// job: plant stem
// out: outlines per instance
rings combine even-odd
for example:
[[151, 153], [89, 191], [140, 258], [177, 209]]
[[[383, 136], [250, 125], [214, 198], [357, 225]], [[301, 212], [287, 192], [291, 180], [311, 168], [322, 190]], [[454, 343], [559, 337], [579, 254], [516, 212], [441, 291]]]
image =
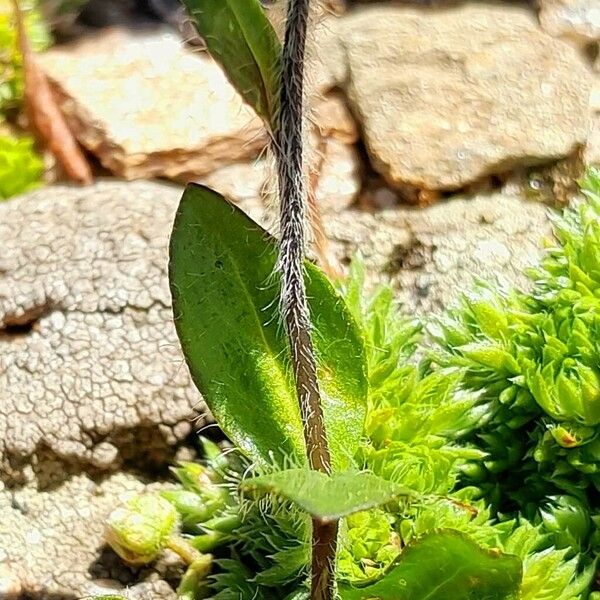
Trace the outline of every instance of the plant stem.
[[167, 547], [179, 555], [188, 565], [206, 557], [209, 562], [212, 557], [209, 555], [204, 555], [192, 546], [184, 539], [176, 535], [173, 535], [168, 538], [166, 545]]
[[[274, 141], [278, 172], [280, 205], [280, 225], [279, 268], [281, 275], [281, 308], [290, 344], [295, 381], [303, 424], [308, 459], [311, 468], [329, 474], [331, 470], [331, 460], [327, 441], [311, 333], [311, 324], [304, 279], [306, 205], [307, 201], [304, 179], [303, 132], [303, 107], [305, 50], [311, 0], [289, 0], [281, 68], [281, 88], [279, 122]], [[325, 523], [313, 518], [311, 600], [332, 600], [334, 596], [334, 575], [338, 522]]]

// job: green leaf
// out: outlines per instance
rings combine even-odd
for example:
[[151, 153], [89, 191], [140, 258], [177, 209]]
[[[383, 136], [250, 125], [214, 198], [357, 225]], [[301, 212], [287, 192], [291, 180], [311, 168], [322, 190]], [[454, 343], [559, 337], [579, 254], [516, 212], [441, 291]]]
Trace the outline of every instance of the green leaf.
[[344, 583], [339, 584], [340, 600], [516, 600], [522, 577], [522, 562], [515, 556], [483, 549], [467, 536], [451, 529], [429, 534], [410, 544], [402, 551], [398, 560], [378, 582], [360, 588]]
[[402, 496], [408, 496], [414, 494], [410, 489], [366, 472], [350, 472], [338, 473], [328, 476], [320, 472], [304, 469], [291, 469], [249, 479], [241, 483], [242, 491], [276, 495], [292, 502], [314, 518], [329, 521], [383, 505]]
[[[176, 327], [192, 377], [224, 432], [247, 454], [263, 464], [285, 464], [287, 458], [295, 465], [306, 464], [303, 433], [289, 357], [288, 341], [278, 315], [279, 279], [275, 271], [277, 248], [276, 241], [241, 211], [218, 194], [204, 187], [192, 185], [186, 189], [178, 210], [171, 239], [169, 272]], [[365, 350], [360, 332], [343, 301], [323, 274], [311, 264], [306, 263], [306, 279], [325, 419], [335, 471], [346, 469], [359, 444], [366, 412], [367, 386]]]
[[259, 0], [182, 0], [213, 58], [219, 62], [231, 82], [246, 101], [274, 132], [276, 126], [276, 119], [279, 96], [279, 82], [281, 47], [279, 40], [261, 5]]

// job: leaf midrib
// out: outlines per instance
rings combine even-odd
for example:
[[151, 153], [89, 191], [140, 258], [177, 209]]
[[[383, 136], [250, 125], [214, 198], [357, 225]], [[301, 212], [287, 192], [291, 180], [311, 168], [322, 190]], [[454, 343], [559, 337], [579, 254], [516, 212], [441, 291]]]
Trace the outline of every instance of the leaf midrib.
[[[258, 317], [257, 311], [250, 292], [243, 279], [229, 246], [226, 242], [223, 244], [223, 239], [220, 228], [216, 235], [224, 246], [228, 257], [228, 261], [232, 266], [235, 277], [239, 282], [246, 299], [254, 310], [251, 311], [256, 325], [258, 328], [260, 337], [271, 354], [275, 359], [276, 368], [279, 374], [283, 379], [285, 388], [289, 391], [288, 380], [279, 359], [281, 352], [275, 352], [274, 349], [267, 339], [263, 325]], [[294, 399], [294, 393], [289, 395]]]

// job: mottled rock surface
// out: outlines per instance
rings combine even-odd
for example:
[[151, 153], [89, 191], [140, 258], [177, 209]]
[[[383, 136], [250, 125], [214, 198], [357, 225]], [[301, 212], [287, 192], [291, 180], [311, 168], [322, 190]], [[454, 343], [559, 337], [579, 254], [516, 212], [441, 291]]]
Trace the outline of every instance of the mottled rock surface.
[[72, 475], [48, 489], [40, 490], [31, 482], [15, 489], [6, 489], [0, 481], [0, 511], [2, 515], [0, 530], [0, 597], [4, 600], [20, 600], [25, 597], [40, 600], [72, 600], [95, 594], [115, 593], [130, 585], [126, 595], [132, 600], [175, 600], [174, 590], [165, 579], [173, 580], [179, 564], [169, 564], [173, 557], [151, 567], [135, 570], [127, 567], [103, 542], [104, 521], [114, 508], [133, 494], [158, 490], [161, 486], [157, 484], [148, 485], [134, 475], [123, 473], [112, 474], [101, 480], [95, 480], [83, 473]]
[[165, 464], [173, 448], [192, 431], [193, 419], [206, 410], [182, 360], [172, 319], [170, 295], [166, 278], [168, 232], [180, 192], [179, 188], [141, 183], [129, 186], [114, 181], [86, 189], [63, 187], [45, 189], [0, 205], [0, 245], [3, 249], [0, 264], [0, 475], [47, 451], [66, 461], [101, 469], [114, 469], [120, 462], [143, 458], [145, 464]]
[[470, 3], [453, 8], [422, 10], [390, 4], [362, 7], [327, 25], [329, 36], [323, 34], [323, 59], [330, 67], [330, 73], [344, 89], [362, 129], [364, 140], [373, 166], [395, 187], [408, 185], [423, 189], [456, 189], [488, 175], [524, 166], [556, 160], [572, 153], [585, 142], [588, 130], [588, 100], [591, 83], [590, 67], [575, 48], [544, 33], [529, 10], [517, 7]]
[[550, 209], [538, 203], [526, 201], [521, 198], [498, 193], [470, 198], [457, 198], [423, 209], [397, 208], [371, 213], [349, 210], [326, 222], [326, 228], [339, 258], [345, 262], [358, 251], [363, 257], [372, 277], [376, 280], [387, 275], [397, 289], [398, 297], [408, 312], [424, 316], [439, 313], [472, 286], [475, 278], [482, 278], [491, 282], [498, 281], [505, 285], [527, 286], [524, 268], [535, 264], [539, 257], [542, 238], [551, 235]]
[[570, 39], [583, 45], [600, 41], [600, 0], [538, 0], [540, 9], [539, 16], [542, 27], [551, 35]]
[[103, 166], [117, 175], [128, 179], [158, 177], [188, 180], [208, 173], [224, 165], [257, 156], [264, 147], [266, 140], [262, 124], [229, 83], [219, 66], [204, 53], [195, 53], [184, 49], [181, 41], [175, 34], [160, 30], [134, 32], [114, 28], [86, 38], [72, 46], [57, 47], [40, 57], [41, 64], [52, 80], [64, 113], [79, 142], [98, 157]]

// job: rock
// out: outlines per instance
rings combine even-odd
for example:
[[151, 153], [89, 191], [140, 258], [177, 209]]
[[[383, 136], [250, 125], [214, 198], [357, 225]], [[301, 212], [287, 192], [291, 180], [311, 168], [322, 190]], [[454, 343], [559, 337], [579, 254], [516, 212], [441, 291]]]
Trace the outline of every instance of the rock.
[[218, 65], [206, 55], [185, 50], [177, 36], [162, 30], [134, 32], [118, 29], [112, 29], [70, 45], [56, 48], [40, 57], [41, 64], [51, 78], [66, 117], [80, 143], [98, 157], [103, 166], [115, 174], [128, 179], [159, 177], [188, 181], [223, 166], [257, 156], [266, 144], [265, 133], [260, 120], [241, 100]]
[[262, 200], [268, 183], [268, 178], [276, 173], [269, 159], [265, 158], [251, 163], [240, 163], [222, 167], [204, 177], [199, 178], [197, 182], [207, 186], [223, 195], [240, 206], [244, 211], [257, 217], [264, 211], [264, 204]]
[[[357, 126], [342, 98], [339, 94], [331, 93], [313, 98], [313, 105], [309, 121], [312, 126], [311, 144], [313, 153], [310, 157], [312, 181], [315, 186], [317, 201], [323, 212], [338, 212], [351, 205], [357, 197], [361, 188], [361, 160], [356, 146], [359, 136]], [[238, 204], [245, 210], [253, 214], [262, 223], [265, 218], [269, 223], [269, 214], [264, 214], [265, 204], [276, 205], [276, 199], [272, 196], [275, 189], [272, 180], [276, 174], [274, 163], [270, 156], [250, 163], [240, 163], [223, 167], [196, 180], [221, 193]]]
[[315, 192], [316, 199], [323, 213], [338, 213], [351, 206], [355, 201], [361, 189], [361, 170], [362, 166], [356, 146], [345, 144], [334, 138], [329, 138], [323, 141], [321, 148], [321, 159], [316, 177], [317, 182]]
[[168, 464], [177, 445], [196, 427], [201, 427], [206, 407], [192, 384], [182, 358], [172, 320], [170, 295], [166, 275], [168, 235], [181, 189], [164, 185], [105, 182], [87, 189], [64, 187], [47, 188], [0, 205], [0, 245], [3, 249], [0, 261], [0, 476], [17, 475], [22, 464], [57, 459], [94, 469], [111, 470], [123, 463], [142, 459], [147, 466]]
[[600, 166], [600, 113], [594, 113], [591, 120], [589, 137], [584, 154], [584, 159], [587, 164], [591, 165]]
[[546, 165], [522, 169], [511, 172], [504, 180], [502, 191], [503, 195], [524, 197], [528, 200], [542, 203], [556, 207], [565, 207], [575, 200], [581, 195], [578, 182], [585, 174], [586, 168], [584, 160], [584, 153], [580, 151], [562, 160]]
[[323, 212], [338, 212], [352, 205], [356, 199], [361, 189], [362, 164], [356, 144], [359, 139], [358, 126], [352, 116], [342, 96], [338, 93], [332, 92], [322, 95], [315, 95], [310, 120], [313, 125], [312, 145], [314, 150], [311, 160], [316, 199]]
[[554, 36], [566, 38], [584, 46], [588, 44], [600, 41], [600, 0], [538, 0], [540, 9], [539, 14], [540, 22], [545, 31]]
[[16, 489], [7, 489], [0, 484], [0, 510], [2, 514], [2, 526], [0, 530], [0, 597], [4, 600], [16, 600], [20, 598], [34, 598], [38, 600], [54, 600], [58, 598], [82, 598], [93, 594], [125, 592], [129, 600], [175, 600], [175, 590], [164, 580], [178, 567], [171, 567], [163, 561], [147, 568], [134, 570], [128, 567], [104, 544], [103, 537], [105, 520], [112, 510], [132, 494], [156, 491], [164, 487], [159, 484], [146, 485], [133, 474], [116, 473], [98, 482], [84, 474], [74, 474], [59, 485], [42, 491], [31, 482]]
[[[591, 82], [590, 70], [575, 48], [542, 32], [525, 8], [472, 4], [444, 10], [421, 10], [384, 4], [359, 8], [328, 26], [335, 33], [322, 37], [327, 51], [323, 55], [331, 75], [345, 90], [354, 112], [361, 124], [365, 143], [374, 167], [396, 188], [410, 185], [420, 189], [449, 190], [460, 188], [481, 178], [515, 168], [557, 160], [574, 152], [586, 139], [588, 128], [588, 99]], [[333, 34], [336, 40], [337, 51], [331, 39]]]
[[590, 108], [591, 112], [590, 123], [590, 127], [587, 144], [584, 153], [584, 159], [586, 163], [594, 165], [600, 165], [600, 74], [595, 74], [594, 83], [590, 99]]
[[538, 203], [526, 201], [516, 196], [507, 196], [497, 193], [470, 198], [455, 198], [419, 211], [409, 208], [394, 208], [371, 213], [351, 209], [325, 221], [326, 229], [337, 257], [345, 262], [358, 251], [362, 255], [372, 278], [377, 279], [379, 273], [386, 275], [393, 284], [407, 313], [423, 316], [438, 314], [472, 286], [476, 277], [505, 285], [525, 287], [528, 282], [524, 274], [525, 268], [535, 264], [540, 254], [542, 237], [551, 235], [550, 209]]

